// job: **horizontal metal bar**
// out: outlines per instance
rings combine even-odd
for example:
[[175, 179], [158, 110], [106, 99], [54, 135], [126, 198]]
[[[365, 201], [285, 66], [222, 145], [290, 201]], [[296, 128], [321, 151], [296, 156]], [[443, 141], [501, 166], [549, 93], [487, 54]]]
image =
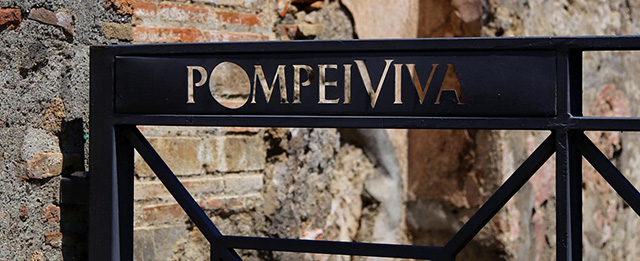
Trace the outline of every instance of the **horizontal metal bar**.
[[619, 117], [571, 117], [568, 123], [568, 127], [571, 129], [580, 130], [598, 130], [621, 131], [640, 131], [640, 118], [636, 117], [623, 118]]
[[465, 117], [410, 117], [388, 116], [294, 116], [268, 115], [129, 115], [117, 114], [116, 119], [116, 124], [138, 125], [170, 125], [193, 126], [233, 126], [256, 127], [309, 127], [332, 128], [404, 128], [427, 129], [504, 129], [527, 130], [547, 130], [561, 127], [554, 117], [513, 118]]
[[519, 117], [515, 118], [505, 117], [413, 117], [391, 116], [293, 116], [271, 115], [142, 115], [116, 114], [115, 124], [142, 125], [171, 125], [194, 126], [234, 126], [257, 127], [320, 127], [333, 128], [337, 127], [346, 128], [405, 128], [428, 129], [483, 129], [528, 130], [550, 130], [564, 127], [575, 130], [640, 131], [640, 118], [571, 117], [566, 123], [554, 117]]
[[491, 219], [509, 200], [531, 177], [548, 159], [555, 151], [555, 134], [550, 134], [539, 146], [504, 183], [497, 190], [464, 225], [447, 244], [444, 249], [449, 258], [455, 257], [466, 245]]
[[405, 51], [417, 51], [421, 50], [430, 51], [457, 50], [489, 51], [496, 50], [540, 50], [563, 49], [592, 50], [640, 50], [640, 38], [636, 36], [585, 36], [581, 37], [539, 37], [459, 38], [404, 39], [368, 40], [328, 40], [298, 41], [285, 41], [217, 43], [165, 44], [154, 44], [119, 46], [93, 46], [92, 49], [113, 51], [115, 55], [159, 54], [166, 55], [210, 53], [252, 53], [257, 52], [264, 53], [275, 52], [280, 53], [338, 51], [350, 52], [357, 51], [378, 51], [382, 50]]
[[289, 239], [284, 239], [253, 237], [231, 236], [223, 236], [220, 242], [222, 246], [229, 248], [280, 251], [330, 254], [364, 256], [389, 257], [423, 259], [432, 259], [441, 251], [443, 247], [402, 245], [392, 244], [369, 243], [332, 241]]
[[640, 193], [609, 160], [583, 133], [579, 135], [576, 135], [577, 147], [587, 160], [601, 175], [616, 191], [635, 212], [640, 216]]

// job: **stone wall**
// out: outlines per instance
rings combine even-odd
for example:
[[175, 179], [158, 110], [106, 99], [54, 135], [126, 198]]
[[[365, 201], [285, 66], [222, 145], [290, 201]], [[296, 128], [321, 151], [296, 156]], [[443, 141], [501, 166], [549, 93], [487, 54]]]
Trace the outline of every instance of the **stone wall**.
[[106, 9], [102, 1], [61, 0], [53, 1], [28, 0], [1, 0], [0, 5], [0, 214], [0, 260], [34, 260], [71, 258], [86, 256], [86, 207], [61, 204], [59, 194], [61, 176], [65, 176], [77, 171], [84, 171], [87, 158], [85, 152], [88, 130], [89, 68], [89, 46], [97, 44], [118, 44], [122, 42], [105, 37], [102, 30], [102, 22], [127, 22], [130, 18], [115, 7]]

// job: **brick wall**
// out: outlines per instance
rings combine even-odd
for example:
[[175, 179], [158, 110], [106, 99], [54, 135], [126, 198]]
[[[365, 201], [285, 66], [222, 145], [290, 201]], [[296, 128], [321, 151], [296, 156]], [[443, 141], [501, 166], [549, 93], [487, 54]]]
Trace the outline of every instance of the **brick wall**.
[[[267, 154], [264, 138], [264, 130], [256, 128], [212, 128], [190, 127], [161, 127], [141, 126], [140, 128], [152, 145], [207, 214], [212, 217], [223, 233], [239, 235], [257, 235], [251, 227], [263, 225], [254, 223], [253, 216], [258, 214], [255, 210], [263, 205], [263, 183]], [[165, 260], [171, 258], [207, 258], [207, 245], [199, 232], [190, 222], [186, 214], [150, 169], [136, 152], [135, 161], [134, 224], [135, 250], [136, 259], [152, 260]], [[218, 219], [232, 219], [242, 220], [241, 226], [230, 226]]]
[[272, 27], [274, 23], [273, 2], [264, 0], [231, 0], [223, 1], [198, 0], [190, 2], [176, 1], [133, 1], [132, 33], [134, 42], [145, 43], [208, 42], [231, 41], [247, 41], [266, 40], [274, 38]]

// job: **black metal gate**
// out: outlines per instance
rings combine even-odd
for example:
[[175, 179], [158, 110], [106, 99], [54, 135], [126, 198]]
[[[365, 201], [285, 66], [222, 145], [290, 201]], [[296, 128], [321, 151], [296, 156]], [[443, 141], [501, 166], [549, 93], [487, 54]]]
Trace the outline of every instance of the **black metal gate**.
[[[90, 228], [89, 255], [90, 260], [133, 259], [133, 153], [136, 149], [211, 244], [211, 260], [240, 260], [234, 249], [247, 249], [406, 258], [448, 260], [454, 259], [459, 252], [555, 152], [556, 156], [556, 194], [557, 260], [580, 260], [582, 252], [582, 157], [586, 158], [636, 213], [640, 214], [640, 193], [584, 134], [586, 130], [640, 131], [640, 118], [603, 118], [582, 116], [582, 55], [584, 51], [623, 50], [640, 50], [640, 37], [579, 37], [575, 38], [501, 38], [347, 41], [326, 41], [148, 45], [92, 47], [91, 52]], [[224, 235], [219, 231], [139, 131], [135, 125], [384, 128], [550, 130], [549, 136], [481, 207], [445, 246], [420, 246], [247, 237]], [[231, 68], [254, 68], [254, 82], [241, 106], [220, 103], [214, 85], [210, 83], [211, 100], [202, 102], [208, 92], [204, 86], [209, 70], [215, 66], [232, 64]], [[260, 77], [258, 70], [264, 70], [269, 77], [275, 71], [270, 88], [266, 82], [258, 89]], [[385, 76], [395, 68], [395, 84], [384, 85]], [[320, 77], [317, 83], [311, 83], [315, 71], [311, 65], [317, 65]], [[284, 83], [286, 74], [294, 74], [293, 87]], [[305, 70], [308, 81], [301, 81], [299, 73]], [[416, 66], [423, 69], [423, 77], [417, 76]], [[281, 83], [279, 90], [275, 79], [279, 74]], [[273, 93], [281, 97], [270, 100]], [[386, 82], [393, 81], [391, 73]]]

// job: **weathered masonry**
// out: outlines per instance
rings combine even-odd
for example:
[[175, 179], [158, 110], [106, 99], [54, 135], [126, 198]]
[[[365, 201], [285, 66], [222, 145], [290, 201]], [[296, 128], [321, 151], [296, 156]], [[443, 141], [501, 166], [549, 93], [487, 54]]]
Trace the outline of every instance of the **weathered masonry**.
[[[640, 131], [640, 118], [598, 118], [582, 116], [582, 51], [640, 50], [640, 37], [580, 37], [576, 38], [529, 38], [282, 42], [269, 42], [93, 47], [91, 54], [91, 99], [90, 258], [112, 260], [133, 258], [133, 150], [137, 150], [210, 243], [212, 260], [239, 260], [234, 249], [249, 249], [443, 260], [453, 260], [462, 249], [552, 154], [556, 153], [556, 210], [557, 260], [578, 260], [582, 253], [582, 186], [581, 158], [585, 157], [636, 213], [640, 214], [640, 193], [582, 132], [588, 130]], [[221, 234], [136, 127], [137, 125], [229, 126], [463, 129], [508, 129], [549, 130], [549, 136], [444, 246], [421, 246], [245, 237]]]

